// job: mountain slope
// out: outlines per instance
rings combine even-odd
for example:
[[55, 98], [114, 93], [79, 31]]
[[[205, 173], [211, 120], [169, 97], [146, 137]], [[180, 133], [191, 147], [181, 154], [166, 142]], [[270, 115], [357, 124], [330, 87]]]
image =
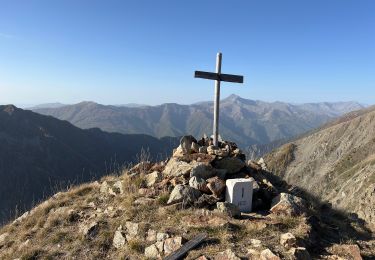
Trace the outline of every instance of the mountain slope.
[[150, 136], [142, 135], [125, 135], [107, 133], [97, 129], [82, 130], [65, 121], [61, 121], [52, 117], [43, 116], [33, 112], [20, 109], [10, 105], [0, 107], [0, 223], [12, 216], [16, 207], [21, 211], [27, 209], [34, 203], [63, 187], [67, 187], [71, 183], [76, 183], [87, 181], [112, 171], [124, 164], [136, 161], [136, 156], [143, 148], [148, 149], [153, 159], [160, 159], [176, 145], [177, 138], [164, 138], [160, 140]]
[[[57, 108], [37, 109], [33, 111], [43, 114], [66, 120], [83, 129], [97, 127], [105, 131], [130, 134], [139, 133], [160, 137], [167, 136], [180, 136], [186, 134], [191, 134], [195, 136], [212, 133], [212, 120], [213, 102], [203, 102], [191, 105], [165, 104], [157, 106], [129, 107], [106, 106], [90, 102], [83, 102], [78, 104]], [[253, 144], [266, 144], [276, 140], [289, 138], [317, 127], [344, 113], [363, 108], [360, 104], [353, 102], [307, 104], [297, 105], [279, 102], [270, 103], [245, 99], [238, 96], [233, 95], [221, 101], [220, 132], [224, 139], [233, 140], [244, 148]]]
[[265, 160], [270, 170], [276, 173], [288, 182], [302, 187], [323, 199], [330, 201], [336, 208], [357, 213], [359, 217], [373, 224], [375, 224], [375, 106], [370, 108], [348, 114], [323, 128], [311, 134], [279, 148], [266, 156]]

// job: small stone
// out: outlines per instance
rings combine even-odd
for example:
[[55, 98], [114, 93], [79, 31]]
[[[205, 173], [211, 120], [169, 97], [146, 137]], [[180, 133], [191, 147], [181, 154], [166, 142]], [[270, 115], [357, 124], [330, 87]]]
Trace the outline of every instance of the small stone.
[[216, 155], [216, 151], [220, 149], [219, 147], [212, 145], [211, 145], [207, 147], [207, 153], [210, 155]]
[[160, 253], [162, 253], [164, 248], [164, 241], [157, 241], [155, 244], [155, 245]]
[[286, 248], [287, 249], [291, 248], [296, 245], [296, 240], [295, 236], [291, 233], [285, 233], [280, 236], [280, 244]]
[[296, 215], [301, 214], [304, 210], [304, 203], [302, 199], [300, 198], [287, 193], [280, 193], [279, 195], [272, 200], [271, 209], [269, 210], [273, 213], [281, 215]]
[[250, 259], [260, 259], [260, 252], [254, 249], [248, 249], [247, 257]]
[[270, 249], [266, 249], [262, 251], [260, 255], [260, 259], [263, 260], [281, 260], [280, 257], [279, 257], [273, 253]]
[[[309, 253], [306, 249], [307, 248], [301, 247], [296, 247], [298, 248], [293, 248], [288, 252], [292, 255], [293, 259], [298, 260], [311, 260], [311, 257]], [[362, 259], [361, 257], [360, 259]], [[355, 260], [357, 260], [356, 258]]]
[[257, 170], [255, 171], [260, 171], [262, 169], [260, 165], [254, 161], [250, 160], [247, 162], [248, 167], [250, 167], [252, 169]]
[[262, 244], [261, 240], [255, 239], [250, 239], [250, 242], [252, 246], [257, 248], [262, 246]]
[[195, 142], [194, 141], [191, 145], [191, 151], [195, 153], [198, 153], [199, 151], [200, 146]]
[[108, 193], [110, 187], [109, 186], [107, 182], [108, 181], [104, 181], [101, 185], [100, 188], [100, 192], [103, 193]]
[[258, 162], [259, 165], [261, 166], [262, 170], [267, 171], [268, 171], [267, 166], [263, 158], [260, 158]]
[[220, 199], [216, 197], [213, 195], [203, 194], [203, 195], [199, 197], [199, 199], [195, 202], [194, 203], [194, 207], [201, 208], [210, 208], [214, 206], [216, 206], [216, 204]]
[[161, 259], [161, 255], [156, 245], [154, 244], [152, 245], [151, 245], [145, 248], [145, 255], [147, 258], [154, 259]]
[[214, 177], [207, 179], [207, 187], [216, 197], [220, 197], [222, 193], [225, 189], [226, 186], [224, 181], [219, 178], [215, 176], [216, 177]]
[[123, 187], [123, 183], [120, 181], [116, 181], [113, 185], [115, 193], [122, 194], [124, 193]]
[[139, 225], [140, 224], [128, 221], [125, 223], [126, 229], [126, 239], [128, 240], [136, 238], [138, 234], [139, 229]]
[[160, 232], [158, 234], [157, 232], [156, 239], [158, 241], [163, 241], [171, 236], [168, 235], [170, 234]]
[[171, 193], [168, 201], [167, 204], [173, 204], [177, 203], [182, 202], [186, 204], [192, 204], [196, 201], [197, 201], [201, 194], [202, 193], [198, 190], [188, 186], [185, 186], [180, 184], [175, 186]]
[[179, 158], [179, 157], [183, 157], [184, 155], [183, 149], [182, 149], [181, 145], [179, 146], [175, 149], [174, 148], [172, 157]]
[[178, 237], [169, 238], [164, 241], [164, 254], [167, 255], [168, 255], [173, 252], [179, 249], [182, 245], [182, 237], [178, 236]]
[[124, 246], [126, 242], [126, 240], [124, 236], [123, 237], [122, 229], [121, 225], [115, 232], [114, 238], [113, 239], [113, 243], [112, 243], [114, 247], [118, 249]]
[[253, 178], [251, 177], [248, 179], [252, 181], [253, 189], [253, 193], [255, 193], [259, 191], [260, 189], [260, 187], [256, 180]]
[[209, 259], [205, 256], [203, 255], [199, 257], [194, 260], [207, 260]]
[[0, 235], [0, 248], [5, 245], [6, 241], [7, 237], [8, 239], [9, 233], [4, 233]]
[[241, 260], [231, 249], [227, 249], [226, 251], [219, 253], [213, 258], [216, 260]]
[[190, 178], [189, 182], [189, 186], [196, 189], [201, 191], [205, 193], [209, 193], [210, 191], [207, 186], [207, 184], [205, 180], [201, 178], [194, 176]]
[[202, 146], [200, 147], [198, 152], [201, 153], [206, 154], [207, 152], [207, 147], [206, 146]]
[[217, 207], [218, 211], [226, 214], [231, 217], [237, 217], [241, 216], [241, 211], [240, 213], [239, 207], [231, 203], [227, 202], [217, 202]]
[[147, 187], [151, 187], [152, 186], [158, 182], [160, 182], [162, 179], [162, 173], [161, 173], [157, 171], [153, 171], [152, 173], [148, 174], [145, 176], [146, 180], [146, 185]]
[[146, 241], [151, 242], [155, 242], [156, 240], [156, 234], [157, 234], [155, 230], [149, 229], [146, 236]]
[[85, 236], [83, 237], [89, 238], [93, 238], [98, 232], [98, 222], [94, 221], [91, 222], [87, 224], [82, 223], [79, 227], [80, 232]]
[[180, 140], [180, 145], [182, 149], [184, 154], [190, 154], [191, 150], [191, 147], [193, 142], [197, 143], [197, 141], [193, 136], [189, 135], [185, 136], [183, 136]]
[[219, 156], [220, 157], [227, 157], [229, 155], [229, 151], [225, 149], [217, 149], [219, 150], [215, 150], [215, 155]]

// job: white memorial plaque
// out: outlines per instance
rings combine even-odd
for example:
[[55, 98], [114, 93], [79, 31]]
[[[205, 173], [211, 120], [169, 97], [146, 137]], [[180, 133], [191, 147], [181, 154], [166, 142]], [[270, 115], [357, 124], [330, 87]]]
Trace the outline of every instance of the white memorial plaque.
[[236, 205], [238, 206], [241, 212], [251, 212], [252, 207], [253, 187], [253, 179], [239, 178], [237, 179], [227, 179], [226, 182], [226, 201]]

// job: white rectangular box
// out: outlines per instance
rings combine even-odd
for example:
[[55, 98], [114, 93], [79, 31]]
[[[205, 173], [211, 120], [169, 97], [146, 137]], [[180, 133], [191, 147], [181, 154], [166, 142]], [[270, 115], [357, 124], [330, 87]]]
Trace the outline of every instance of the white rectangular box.
[[252, 208], [253, 186], [253, 179], [239, 178], [237, 179], [227, 179], [226, 182], [226, 201], [236, 205], [238, 206], [241, 212], [251, 212]]

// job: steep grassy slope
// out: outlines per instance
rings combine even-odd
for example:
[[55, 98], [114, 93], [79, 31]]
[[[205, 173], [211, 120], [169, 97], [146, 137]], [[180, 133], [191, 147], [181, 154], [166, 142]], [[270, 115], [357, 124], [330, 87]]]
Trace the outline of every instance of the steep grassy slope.
[[[244, 148], [253, 144], [266, 144], [276, 140], [292, 137], [317, 127], [347, 112], [363, 108], [357, 103], [353, 102], [331, 103], [322, 103], [295, 105], [279, 102], [270, 103], [250, 100], [233, 95], [221, 101], [220, 132], [224, 139], [234, 141]], [[81, 128], [87, 128], [98, 127], [105, 131], [129, 134], [140, 133], [158, 137], [169, 136], [178, 136], [186, 134], [191, 134], [195, 136], [212, 133], [212, 117], [213, 106], [212, 102], [206, 102], [190, 105], [166, 104], [158, 106], [128, 107], [106, 106], [90, 102], [83, 102], [78, 104], [58, 108], [36, 109], [34, 111], [42, 114], [51, 115], [57, 118], [68, 121]]]
[[136, 161], [136, 155], [143, 149], [148, 149], [153, 159], [159, 159], [166, 156], [176, 144], [177, 138], [164, 138], [160, 140], [150, 136], [142, 135], [126, 135], [105, 133], [98, 129], [82, 130], [65, 121], [61, 121], [52, 117], [44, 116], [10, 106], [0, 106], [0, 223], [13, 215], [16, 208], [22, 212], [36, 202], [55, 191], [72, 183], [87, 181], [112, 171], [123, 164]]
[[265, 159], [269, 169], [291, 183], [302, 187], [323, 199], [330, 201], [336, 208], [357, 213], [359, 217], [364, 219], [370, 223], [375, 224], [375, 106], [371, 108], [351, 113], [326, 126], [318, 131], [279, 148], [267, 155]]

